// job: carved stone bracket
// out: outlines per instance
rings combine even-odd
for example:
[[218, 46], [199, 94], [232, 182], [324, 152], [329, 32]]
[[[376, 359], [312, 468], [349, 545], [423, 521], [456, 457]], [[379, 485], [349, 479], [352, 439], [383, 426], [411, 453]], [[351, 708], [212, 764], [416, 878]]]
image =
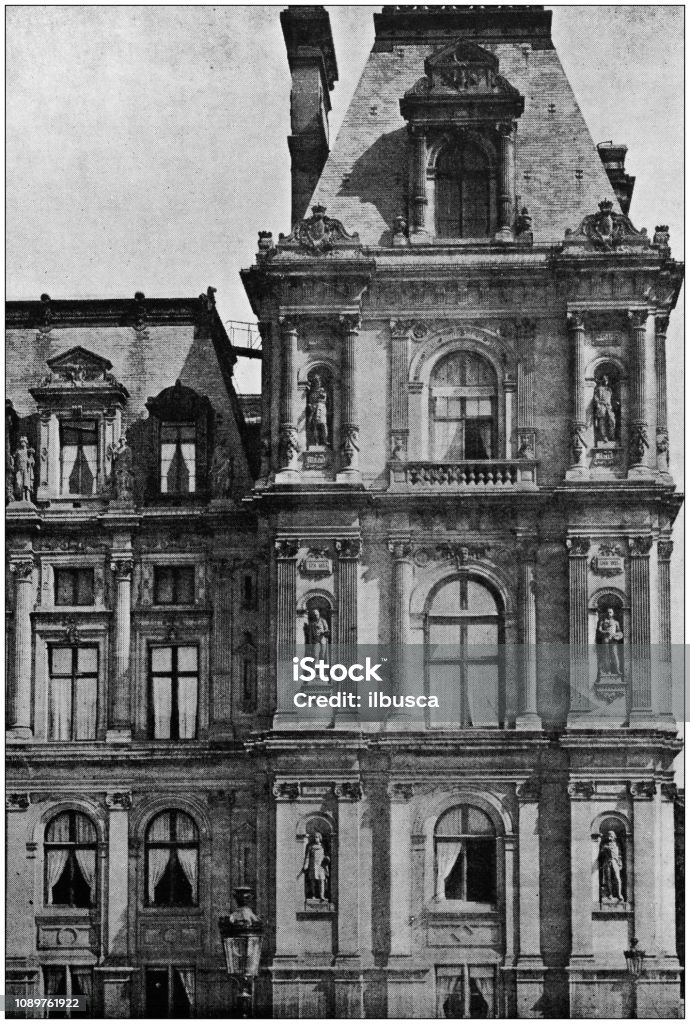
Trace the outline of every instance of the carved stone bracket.
[[343, 800], [358, 801], [362, 799], [364, 795], [363, 787], [360, 781], [344, 781], [334, 783], [333, 788], [333, 793], [338, 800]]
[[282, 560], [287, 560], [296, 558], [299, 550], [299, 541], [296, 539], [283, 539], [275, 541], [274, 547], [277, 559]]
[[130, 792], [114, 792], [112, 793], [106, 793], [105, 800], [106, 806], [111, 810], [127, 811], [131, 809], [132, 805], [132, 797]]
[[80, 635], [76, 618], [73, 616], [69, 616], [61, 621], [61, 625], [64, 631], [64, 641], [71, 646], [78, 646], [80, 642]]
[[674, 783], [662, 783], [660, 787], [662, 797], [667, 800], [675, 802], [678, 796], [678, 786]]
[[294, 782], [279, 782], [277, 781], [273, 784], [272, 791], [273, 798], [277, 800], [294, 801], [298, 799], [300, 795], [300, 783], [296, 781]]
[[653, 543], [652, 537], [638, 536], [640, 537], [628, 537], [628, 546], [630, 557], [643, 557], [648, 556], [651, 550]]
[[589, 800], [594, 796], [596, 789], [595, 784], [590, 781], [575, 781], [568, 784], [568, 793], [571, 799]]
[[27, 793], [6, 793], [6, 810], [9, 812], [20, 811], [24, 811], [28, 809], [31, 803], [30, 795]]
[[641, 781], [630, 783], [630, 792], [634, 799], [642, 799], [651, 800], [657, 792], [656, 784], [654, 780], [645, 780]]

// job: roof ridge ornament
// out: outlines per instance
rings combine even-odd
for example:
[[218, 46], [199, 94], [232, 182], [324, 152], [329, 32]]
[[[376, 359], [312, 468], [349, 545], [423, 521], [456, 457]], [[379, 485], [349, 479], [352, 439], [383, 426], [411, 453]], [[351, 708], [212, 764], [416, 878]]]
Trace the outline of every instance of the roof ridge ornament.
[[294, 226], [290, 235], [286, 236], [281, 233], [279, 237], [279, 247], [298, 246], [314, 254], [321, 255], [331, 252], [334, 248], [357, 247], [361, 245], [358, 233], [349, 234], [340, 220], [326, 216], [326, 207], [317, 203], [312, 208], [312, 216], [302, 220]]
[[629, 251], [633, 249], [650, 247], [651, 243], [645, 228], [638, 231], [627, 216], [615, 210], [613, 202], [609, 199], [604, 199], [598, 203], [599, 211], [585, 217], [576, 231], [567, 228], [565, 235], [565, 248], [585, 246], [593, 246], [597, 249], [605, 251]]

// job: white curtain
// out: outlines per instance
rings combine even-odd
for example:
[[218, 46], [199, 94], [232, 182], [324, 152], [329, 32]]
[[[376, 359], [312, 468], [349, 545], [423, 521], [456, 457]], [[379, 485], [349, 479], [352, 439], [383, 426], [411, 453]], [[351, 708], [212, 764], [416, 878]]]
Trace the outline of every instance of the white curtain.
[[49, 731], [50, 739], [54, 740], [67, 741], [71, 739], [71, 679], [51, 679], [50, 684]]
[[465, 965], [459, 965], [456, 969], [458, 973], [439, 975], [436, 981], [437, 1005], [436, 1014], [437, 1018], [464, 1018], [466, 1011], [466, 993], [465, 974], [467, 969]]
[[445, 883], [463, 849], [463, 845], [462, 841], [454, 841], [437, 841], [436, 846], [436, 858], [437, 862], [436, 883], [436, 900], [445, 899]]
[[197, 707], [197, 678], [179, 678], [178, 683], [178, 707], [179, 739], [193, 739], [196, 735]]
[[177, 973], [189, 1001], [190, 1009], [193, 1013], [194, 1008], [195, 992], [195, 974], [194, 969], [186, 968], [176, 968]]
[[155, 891], [156, 887], [163, 875], [168, 864], [170, 856], [170, 849], [154, 849], [148, 849], [148, 895], [149, 903], [155, 903]]
[[488, 1017], [494, 1017], [494, 979], [491, 977], [478, 977], [472, 974], [472, 979], [476, 984], [488, 1007]]
[[492, 448], [492, 430], [493, 426], [491, 422], [484, 421], [480, 421], [477, 425], [481, 444], [484, 450], [481, 456], [482, 458], [489, 459], [493, 457]]
[[192, 893], [192, 899], [196, 904], [197, 898], [198, 860], [198, 851], [194, 849], [177, 848], [177, 852], [178, 858], [184, 873], [191, 887]]
[[153, 678], [154, 739], [170, 739], [171, 709], [171, 690], [172, 684], [170, 678]]
[[89, 887], [90, 891], [91, 902], [94, 902], [95, 890], [94, 886], [96, 869], [96, 850], [76, 849], [75, 852], [76, 859], [83, 876]]
[[65, 975], [65, 968], [61, 967], [44, 967], [45, 989], [45, 995], [56, 995], [66, 992]]
[[72, 995], [85, 995], [87, 1003], [86, 1008], [88, 1014], [92, 1008], [90, 1004], [92, 993], [92, 973], [91, 968], [71, 967], [72, 981]]
[[77, 681], [76, 698], [76, 708], [75, 739], [96, 739], [97, 682], [95, 678], [81, 679]]
[[64, 849], [58, 850], [47, 849], [46, 854], [46, 868], [47, 902], [51, 905], [53, 901], [52, 891], [54, 886], [59, 880], [65, 868], [70, 851]]

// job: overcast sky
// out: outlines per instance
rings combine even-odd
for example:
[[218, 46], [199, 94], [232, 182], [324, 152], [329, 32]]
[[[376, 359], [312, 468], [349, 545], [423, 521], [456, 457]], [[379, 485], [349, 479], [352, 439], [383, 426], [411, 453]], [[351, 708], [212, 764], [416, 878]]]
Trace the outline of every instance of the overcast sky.
[[[7, 148], [7, 293], [10, 298], [37, 298], [44, 290], [54, 297], [130, 297], [139, 289], [149, 296], [191, 296], [214, 284], [223, 319], [253, 320], [237, 273], [253, 262], [258, 230], [290, 231], [289, 110], [290, 79], [279, 20], [280, 7], [15, 6], [6, 8], [7, 34], [6, 144]], [[683, 10], [681, 6], [553, 6], [553, 38], [595, 142], [611, 139], [628, 145], [627, 170], [638, 177], [630, 215], [637, 228], [669, 223], [674, 257], [682, 258], [683, 204]], [[329, 7], [340, 77], [332, 96], [331, 134], [334, 138], [373, 42], [373, 7]], [[682, 323], [679, 309], [669, 332], [670, 411], [679, 423], [682, 399]], [[672, 470], [682, 478], [680, 428], [672, 432]], [[258, 390], [256, 377], [241, 368], [236, 377], [241, 390]]]

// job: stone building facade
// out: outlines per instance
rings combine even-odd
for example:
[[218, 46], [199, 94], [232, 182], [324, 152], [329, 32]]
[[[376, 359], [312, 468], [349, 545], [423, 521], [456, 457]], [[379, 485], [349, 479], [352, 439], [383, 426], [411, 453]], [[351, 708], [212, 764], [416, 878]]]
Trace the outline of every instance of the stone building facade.
[[[9, 631], [9, 993], [88, 990], [106, 1016], [223, 1015], [231, 1001], [216, 923], [237, 884], [252, 884], [266, 934], [257, 1011], [277, 1017], [613, 1017], [630, 1015], [672, 1017], [679, 1003], [679, 964], [675, 942], [673, 760], [679, 748], [671, 701], [670, 571], [673, 523], [681, 504], [669, 472], [665, 339], [683, 278], [662, 225], [650, 236], [627, 217], [634, 183], [624, 170], [625, 147], [594, 147], [550, 38], [550, 13], [540, 8], [388, 8], [375, 17], [376, 41], [332, 152], [327, 149], [328, 96], [338, 72], [324, 9], [301, 6], [282, 13], [292, 86], [293, 228], [286, 236], [260, 231], [256, 263], [242, 274], [263, 339], [260, 459], [256, 460], [232, 385], [232, 359], [209, 293], [194, 302], [10, 304]], [[439, 710], [398, 707], [377, 720], [347, 708], [303, 716], [291, 697], [288, 659], [305, 645], [345, 661], [386, 646], [393, 654], [392, 688], [397, 696], [441, 694]], [[623, 954], [635, 937], [647, 955], [633, 994]], [[304, 684], [315, 697], [331, 689]]]

